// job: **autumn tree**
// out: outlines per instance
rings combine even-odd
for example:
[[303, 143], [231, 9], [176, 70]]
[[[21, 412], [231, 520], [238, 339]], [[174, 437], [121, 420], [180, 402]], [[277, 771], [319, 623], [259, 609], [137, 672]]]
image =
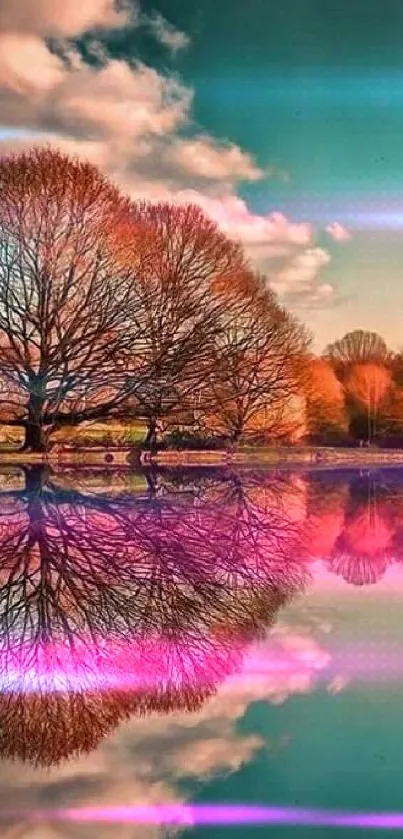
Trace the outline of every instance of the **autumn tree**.
[[356, 437], [372, 439], [375, 431], [381, 403], [385, 399], [392, 381], [392, 376], [394, 361], [393, 353], [389, 350], [383, 338], [376, 333], [360, 330], [355, 330], [327, 347], [324, 353], [324, 357], [332, 367], [345, 390], [350, 432]]
[[[148, 429], [146, 443], [152, 446], [156, 440], [158, 422], [175, 412], [191, 409], [200, 386], [215, 362], [212, 350], [216, 334], [220, 331], [224, 313], [229, 302], [237, 293], [236, 276], [247, 270], [241, 246], [221, 233], [216, 225], [195, 205], [177, 206], [167, 203], [151, 204], [146, 201], [132, 205], [129, 237], [134, 234], [132, 252], [128, 251], [131, 265], [135, 265], [136, 293], [143, 320], [142, 339], [132, 360], [135, 379], [134, 409], [146, 420]], [[130, 393], [132, 380], [128, 375], [128, 389]], [[140, 377], [141, 383], [137, 387], [136, 378]]]
[[328, 360], [335, 370], [339, 378], [342, 380], [346, 372], [353, 366], [359, 364], [367, 364], [371, 363], [387, 365], [391, 358], [391, 354], [384, 340], [381, 336], [374, 332], [360, 330], [356, 330], [346, 334], [344, 337], [327, 346], [324, 352], [324, 358]]
[[254, 287], [250, 288], [247, 306], [242, 300], [240, 309], [232, 308], [222, 329], [217, 333], [215, 345], [215, 367], [206, 383], [211, 399], [211, 410], [206, 422], [223, 432], [234, 442], [238, 441], [263, 411], [267, 411], [267, 424], [271, 426], [271, 416], [299, 391], [299, 380], [302, 373], [302, 361], [310, 341], [306, 331], [279, 303], [274, 293], [265, 282], [264, 277], [257, 275], [254, 281]]
[[42, 452], [47, 446], [47, 431], [57, 426], [110, 415], [119, 405], [122, 370], [118, 366], [128, 348], [132, 349], [140, 330], [138, 303], [133, 292], [132, 278], [124, 259], [119, 259], [119, 243], [117, 235], [128, 206], [118, 192], [94, 167], [49, 149], [37, 149], [27, 153], [2, 157], [0, 161], [0, 365], [2, 409], [0, 422], [22, 426], [25, 430], [25, 448]]
[[354, 365], [347, 374], [344, 383], [347, 399], [350, 409], [350, 427], [357, 435], [371, 440], [377, 434], [377, 421], [382, 404], [386, 398], [391, 386], [391, 375], [387, 368], [380, 364], [366, 362], [368, 363]]
[[330, 436], [342, 436], [347, 430], [347, 419], [344, 390], [330, 363], [324, 359], [312, 357], [307, 359], [306, 368], [306, 374], [304, 382], [304, 390], [306, 401], [306, 409], [308, 433], [313, 437], [318, 436], [325, 439]]

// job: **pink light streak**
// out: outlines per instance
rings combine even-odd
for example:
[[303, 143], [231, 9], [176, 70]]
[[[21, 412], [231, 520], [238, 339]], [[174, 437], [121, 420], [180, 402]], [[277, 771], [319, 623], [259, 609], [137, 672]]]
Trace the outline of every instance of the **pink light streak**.
[[[187, 826], [192, 825], [238, 825], [242, 824], [317, 827], [339, 827], [376, 830], [403, 830], [403, 813], [395, 812], [366, 813], [320, 810], [315, 809], [238, 805], [193, 805], [169, 803], [167, 804], [111, 807], [41, 810], [34, 810], [24, 814], [24, 818], [30, 822], [50, 821], [75, 823], [142, 824]], [[21, 813], [2, 812], [1, 817], [3, 821], [12, 818], [21, 817]]]
[[281, 641], [248, 650], [241, 638], [221, 639], [206, 635], [195, 650], [187, 640], [175, 644], [163, 637], [138, 641], [128, 639], [119, 643], [99, 640], [99, 644], [91, 643], [89, 639], [81, 639], [72, 651], [67, 644], [59, 642], [42, 645], [23, 645], [17, 650], [6, 655], [0, 650], [0, 690], [4, 693], [17, 691], [28, 695], [37, 691], [45, 693], [63, 693], [71, 691], [163, 691], [174, 687], [179, 690], [190, 685], [195, 689], [227, 679], [229, 688], [235, 690], [250, 689], [264, 681], [280, 684], [310, 675], [316, 682], [325, 681], [341, 674], [350, 681], [371, 682], [400, 681], [403, 676], [403, 643], [394, 639], [389, 642], [364, 641], [333, 644], [329, 650], [320, 647], [310, 639], [300, 639], [286, 636], [283, 647]]

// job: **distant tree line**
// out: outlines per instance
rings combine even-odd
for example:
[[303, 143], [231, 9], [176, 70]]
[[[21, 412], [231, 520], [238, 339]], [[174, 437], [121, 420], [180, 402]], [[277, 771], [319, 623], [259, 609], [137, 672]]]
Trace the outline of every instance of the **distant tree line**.
[[313, 357], [309, 331], [281, 304], [264, 276], [255, 270], [247, 260], [240, 243], [229, 238], [196, 206], [130, 201], [92, 165], [47, 148], [0, 157], [0, 425], [23, 428], [26, 450], [46, 451], [58, 435], [89, 422], [128, 421], [146, 424], [145, 445], [155, 447], [160, 433], [184, 429], [202, 440], [213, 438], [232, 443], [291, 443], [303, 439], [331, 441], [373, 439], [403, 434], [403, 353], [392, 354], [378, 335], [357, 331], [328, 347], [322, 358]]

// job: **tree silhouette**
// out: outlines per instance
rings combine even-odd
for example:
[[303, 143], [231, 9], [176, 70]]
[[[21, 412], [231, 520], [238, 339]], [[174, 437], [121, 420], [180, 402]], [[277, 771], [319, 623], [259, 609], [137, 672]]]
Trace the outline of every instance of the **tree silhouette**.
[[264, 505], [234, 475], [221, 491], [213, 480], [185, 495], [165, 480], [161, 491], [137, 498], [128, 492], [111, 494], [72, 489], [42, 467], [26, 469], [26, 485], [21, 489], [5, 489], [0, 498], [0, 721], [0, 753], [47, 766], [93, 747], [128, 715], [196, 709], [214, 692], [225, 676], [240, 667], [246, 645], [264, 633], [279, 609], [307, 580], [307, 569], [295, 555], [297, 534], [289, 517], [266, 501], [275, 494], [275, 484], [267, 485]]
[[386, 364], [391, 360], [391, 354], [384, 340], [381, 336], [374, 332], [360, 330], [356, 330], [346, 334], [344, 337], [329, 345], [327, 347], [324, 353], [324, 358], [330, 361], [338, 373], [342, 375], [345, 370], [353, 365], [371, 363], [377, 364], [381, 363]]

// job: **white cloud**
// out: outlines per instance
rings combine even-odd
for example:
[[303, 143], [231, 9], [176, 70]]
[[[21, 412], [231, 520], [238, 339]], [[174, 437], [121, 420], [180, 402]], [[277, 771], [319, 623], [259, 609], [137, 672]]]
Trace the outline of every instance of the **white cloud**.
[[[132, 23], [151, 26], [154, 35], [173, 51], [185, 46], [187, 37], [171, 26], [158, 14], [150, 18], [141, 14], [137, 6], [115, 6], [112, 0], [65, 0], [61, 7], [50, 0], [37, 0], [34, 15], [31, 0], [16, 0], [6, 8], [0, 7], [0, 102], [3, 124], [10, 132], [1, 142], [2, 147], [15, 149], [46, 143], [89, 159], [104, 170], [123, 190], [134, 198], [196, 202], [231, 236], [241, 240], [248, 255], [259, 269], [267, 273], [278, 292], [319, 306], [332, 302], [332, 287], [319, 282], [318, 273], [331, 257], [315, 246], [313, 229], [309, 223], [296, 223], [277, 211], [265, 215], [252, 212], [236, 192], [239, 182], [258, 182], [269, 175], [284, 178], [284, 173], [274, 168], [263, 170], [250, 154], [231, 142], [218, 139], [204, 132], [191, 136], [193, 90], [171, 73], [162, 73], [142, 63], [111, 59], [96, 33], [97, 29], [119, 27]], [[97, 66], [87, 64], [68, 39], [86, 32], [93, 33], [88, 47], [97, 60]], [[51, 52], [45, 39], [49, 35], [60, 38], [58, 55]], [[332, 235], [341, 241], [341, 226], [332, 225]]]
[[271, 278], [271, 285], [278, 294], [288, 298], [292, 298], [297, 302], [309, 302], [309, 304], [328, 304], [335, 295], [334, 287], [328, 283], [321, 283], [319, 279], [322, 269], [328, 265], [331, 259], [327, 251], [318, 247], [309, 247], [291, 258], [286, 265]]
[[351, 232], [344, 226], [338, 222], [333, 222], [326, 227], [326, 231], [331, 238], [337, 242], [344, 242], [350, 240], [352, 236]]
[[198, 194], [194, 191], [189, 190], [179, 193], [181, 200], [193, 201], [201, 206], [220, 226], [228, 235], [240, 239], [251, 258], [263, 265], [263, 261], [275, 256], [287, 256], [292, 248], [304, 248], [310, 246], [313, 241], [313, 230], [309, 223], [293, 223], [283, 214], [279, 212], [273, 212], [265, 216], [251, 212], [245, 201], [233, 194], [229, 194], [216, 197], [209, 195]]
[[243, 180], [252, 181], [260, 180], [264, 173], [256, 164], [251, 156], [233, 144], [219, 143], [208, 136], [202, 135], [189, 140], [178, 141], [171, 149], [170, 156], [179, 168], [183, 168], [188, 173], [198, 178], [204, 178], [209, 181], [239, 182]]
[[114, 0], [65, 0], [59, 3], [54, 0], [11, 0], [5, 0], [0, 5], [0, 30], [16, 33], [35, 34], [42, 36], [65, 37], [74, 37], [96, 28], [109, 29], [124, 27], [136, 18], [136, 5], [130, 3], [115, 5]]
[[81, 130], [90, 136], [94, 132], [100, 137], [120, 137], [129, 139], [135, 145], [136, 138], [152, 135], [168, 136], [186, 121], [192, 96], [191, 91], [172, 77], [160, 75], [152, 68], [140, 63], [133, 68], [123, 61], [112, 60], [98, 70], [82, 64], [72, 72], [66, 72], [62, 81], [54, 90], [51, 98], [47, 104], [52, 116], [60, 126], [77, 132]]
[[151, 30], [157, 41], [170, 50], [174, 54], [186, 48], [190, 45], [190, 37], [185, 33], [175, 27], [170, 23], [158, 12], [154, 12], [153, 14], [148, 16], [144, 15], [143, 20], [146, 26]]

